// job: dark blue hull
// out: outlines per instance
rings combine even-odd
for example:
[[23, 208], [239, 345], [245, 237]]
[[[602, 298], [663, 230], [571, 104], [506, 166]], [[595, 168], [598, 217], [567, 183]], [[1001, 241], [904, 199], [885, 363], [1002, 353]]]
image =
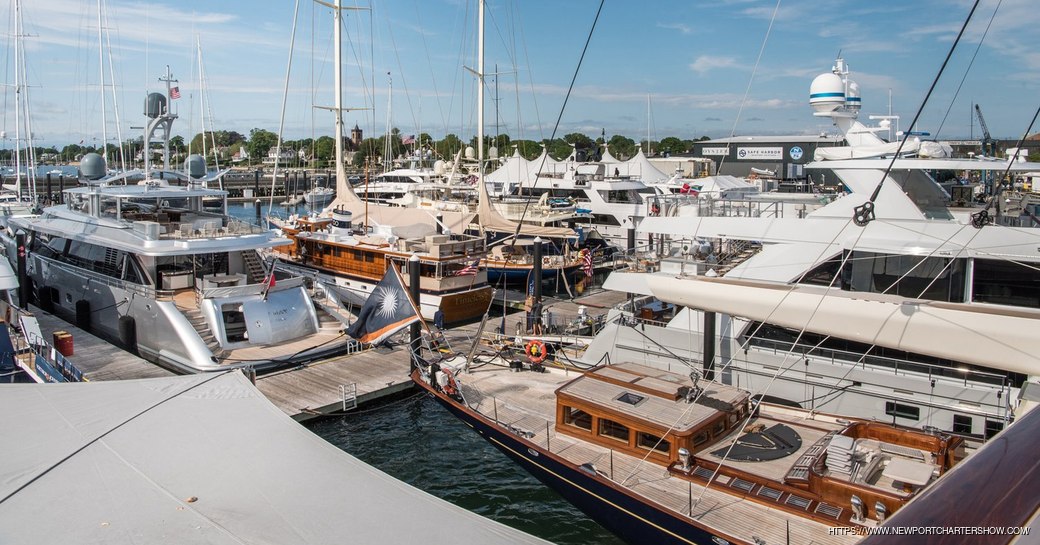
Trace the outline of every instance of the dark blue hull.
[[689, 519], [678, 516], [657, 505], [628, 492], [604, 477], [591, 475], [573, 464], [516, 435], [441, 393], [432, 391], [427, 384], [413, 375], [415, 383], [431, 393], [441, 405], [544, 484], [558, 493], [590, 517], [628, 543], [639, 544], [725, 545], [740, 542], [732, 538], [716, 535], [696, 525]]
[[[506, 268], [488, 267], [487, 271], [489, 283], [497, 283], [504, 278], [508, 284], [522, 284], [527, 281], [531, 273], [531, 269], [521, 268]], [[542, 269], [542, 282], [556, 280], [560, 273], [561, 269]], [[572, 267], [568, 269], [563, 269], [567, 273], [573, 273], [578, 267]], [[573, 274], [567, 278], [573, 278]]]

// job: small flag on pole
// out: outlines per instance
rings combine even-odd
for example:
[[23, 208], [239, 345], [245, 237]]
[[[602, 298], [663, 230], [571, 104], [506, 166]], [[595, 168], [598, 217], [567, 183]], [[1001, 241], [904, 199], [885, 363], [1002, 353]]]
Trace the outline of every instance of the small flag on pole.
[[178, 99], [182, 96], [181, 95], [179, 91], [179, 87], [172, 87], [170, 90], [170, 98], [173, 99]]
[[416, 136], [414, 135], [410, 135], [402, 139], [402, 145], [410, 145], [415, 144], [416, 140]]
[[455, 273], [454, 276], [476, 275], [478, 271], [479, 260], [476, 260], [472, 263], [467, 265]]
[[346, 331], [347, 335], [363, 343], [377, 344], [404, 328], [420, 319], [419, 315], [405, 288], [399, 272], [393, 264], [364, 303], [356, 321]]

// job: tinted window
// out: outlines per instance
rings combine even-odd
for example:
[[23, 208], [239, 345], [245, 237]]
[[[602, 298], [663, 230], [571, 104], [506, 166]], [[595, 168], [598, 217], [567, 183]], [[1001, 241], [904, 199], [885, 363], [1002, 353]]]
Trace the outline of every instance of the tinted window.
[[973, 301], [978, 302], [1036, 308], [1040, 307], [1040, 272], [1031, 266], [1026, 266], [1003, 260], [975, 259], [972, 288], [973, 292]]

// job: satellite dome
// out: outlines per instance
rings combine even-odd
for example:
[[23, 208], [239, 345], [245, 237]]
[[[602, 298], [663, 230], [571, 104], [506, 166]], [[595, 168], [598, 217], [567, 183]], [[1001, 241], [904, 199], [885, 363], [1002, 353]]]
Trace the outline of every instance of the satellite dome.
[[102, 156], [96, 153], [89, 153], [84, 155], [80, 163], [80, 170], [83, 176], [90, 180], [96, 180], [104, 177], [107, 173], [107, 168], [105, 160]]
[[206, 175], [206, 163], [204, 157], [198, 154], [192, 154], [185, 160], [184, 167], [190, 177], [195, 178], [200, 178]]
[[447, 170], [445, 161], [441, 160], [437, 160], [433, 166], [434, 173], [437, 175], [442, 176], [446, 174]]
[[841, 77], [833, 73], [826, 73], [818, 76], [814, 79], [811, 85], [809, 103], [816, 112], [830, 112], [842, 107], [846, 102], [845, 87]]
[[491, 146], [488, 151], [489, 157], [489, 158], [493, 159], [497, 159], [498, 157], [498, 148], [495, 146]]
[[167, 99], [162, 93], [150, 93], [146, 96], [145, 103], [144, 114], [151, 119], [157, 118], [165, 112]]
[[467, 146], [465, 150], [465, 155], [466, 159], [474, 159], [475, 157], [475, 149], [471, 146]]

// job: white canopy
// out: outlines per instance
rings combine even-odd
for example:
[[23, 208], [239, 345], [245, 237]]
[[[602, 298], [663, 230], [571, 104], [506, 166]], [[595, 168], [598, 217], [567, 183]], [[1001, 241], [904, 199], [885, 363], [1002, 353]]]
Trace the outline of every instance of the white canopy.
[[0, 465], [0, 543], [80, 543], [133, 544], [147, 543], [212, 544], [271, 543], [294, 544], [363, 543], [545, 543], [526, 534], [481, 517], [396, 480], [336, 448], [284, 415], [238, 372], [113, 382], [0, 385], [0, 434], [4, 448], [4, 463]]

